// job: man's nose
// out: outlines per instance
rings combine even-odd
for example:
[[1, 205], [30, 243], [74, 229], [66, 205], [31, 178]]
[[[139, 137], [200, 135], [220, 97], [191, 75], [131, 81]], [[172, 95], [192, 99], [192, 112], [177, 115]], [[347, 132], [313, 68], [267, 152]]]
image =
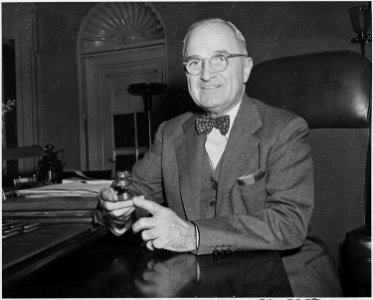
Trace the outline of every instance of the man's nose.
[[216, 71], [212, 68], [208, 60], [206, 60], [203, 62], [201, 74], [200, 75], [202, 80], [204, 81], [208, 81], [213, 77], [216, 75]]

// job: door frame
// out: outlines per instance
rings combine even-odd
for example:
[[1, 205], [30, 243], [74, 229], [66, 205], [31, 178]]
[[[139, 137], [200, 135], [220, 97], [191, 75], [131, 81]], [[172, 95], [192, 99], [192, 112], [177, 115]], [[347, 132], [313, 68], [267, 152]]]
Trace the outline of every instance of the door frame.
[[[84, 66], [86, 69], [86, 89], [88, 102], [86, 102], [86, 124], [87, 148], [90, 151], [86, 153], [87, 167], [91, 170], [95, 170], [108, 169], [108, 152], [112, 158], [112, 152], [114, 148], [114, 133], [108, 128], [112, 128], [112, 117], [110, 112], [112, 103], [106, 106], [104, 100], [109, 92], [110, 79], [119, 75], [142, 74], [135, 70], [139, 67], [146, 66], [158, 65], [158, 69], [161, 75], [157, 82], [165, 83], [165, 56], [163, 44], [157, 46], [111, 52], [106, 55], [99, 54], [84, 56]], [[136, 112], [141, 112], [137, 109], [143, 110], [137, 107]], [[133, 113], [136, 111], [128, 111], [128, 113]], [[111, 134], [110, 138], [107, 133]], [[108, 143], [110, 139], [112, 142]]]
[[[79, 31], [77, 41], [77, 56], [78, 76], [79, 98], [79, 122], [80, 144], [80, 164], [81, 170], [90, 170], [88, 142], [88, 130], [87, 107], [87, 101], [89, 101], [86, 88], [87, 86], [86, 71], [85, 67], [87, 58], [97, 55], [107, 55], [126, 50], [143, 50], [148, 47], [161, 46], [164, 48], [164, 79], [167, 83], [168, 74], [167, 50], [166, 32], [163, 21], [160, 15], [151, 3], [140, 3], [135, 2], [122, 4], [112, 3], [98, 3], [90, 10], [82, 22]], [[142, 40], [126, 41], [125, 43], [115, 40], [109, 41], [108, 45], [103, 46], [100, 39], [97, 39], [97, 45], [93, 43], [92, 36], [87, 36], [87, 29], [92, 22], [97, 23], [96, 13], [100, 13], [100, 21], [110, 23], [117, 23], [117, 19], [109, 19], [113, 17], [104, 13], [106, 9], [116, 10], [118, 15], [124, 16], [128, 13], [124, 10], [128, 9], [130, 15], [135, 11], [141, 11], [147, 14], [147, 21], [152, 21], [157, 29], [153, 36], [148, 36]], [[139, 17], [142, 17], [140, 12]]]

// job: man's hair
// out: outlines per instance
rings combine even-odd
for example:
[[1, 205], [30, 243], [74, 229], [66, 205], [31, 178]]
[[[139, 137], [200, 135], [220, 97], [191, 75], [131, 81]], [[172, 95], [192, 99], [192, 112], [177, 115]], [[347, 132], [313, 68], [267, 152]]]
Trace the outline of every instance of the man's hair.
[[189, 39], [190, 35], [193, 30], [201, 25], [217, 23], [215, 24], [223, 24], [230, 28], [233, 32], [234, 33], [236, 38], [245, 54], [247, 54], [247, 47], [246, 42], [244, 37], [238, 28], [232, 23], [219, 18], [209, 18], [211, 19], [206, 19], [198, 21], [192, 24], [188, 29], [183, 41], [183, 48], [182, 55], [184, 60], [186, 57], [186, 49]]

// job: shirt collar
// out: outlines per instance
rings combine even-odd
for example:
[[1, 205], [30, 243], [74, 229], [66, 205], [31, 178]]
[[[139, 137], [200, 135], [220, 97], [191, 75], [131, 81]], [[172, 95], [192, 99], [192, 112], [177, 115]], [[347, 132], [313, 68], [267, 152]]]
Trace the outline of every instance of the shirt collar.
[[229, 137], [231, 130], [231, 129], [233, 126], [234, 121], [237, 115], [239, 109], [242, 102], [242, 100], [240, 100], [237, 104], [226, 113], [230, 118], [230, 124], [229, 129], [226, 135], [227, 139]]

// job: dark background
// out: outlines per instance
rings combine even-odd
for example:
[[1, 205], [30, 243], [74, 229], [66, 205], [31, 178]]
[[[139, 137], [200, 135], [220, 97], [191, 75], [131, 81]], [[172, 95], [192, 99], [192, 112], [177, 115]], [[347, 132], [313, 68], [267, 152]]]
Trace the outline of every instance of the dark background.
[[[209, 17], [219, 17], [232, 21], [242, 32], [246, 38], [249, 50], [255, 64], [266, 60], [298, 54], [337, 50], [350, 50], [360, 53], [360, 45], [350, 43], [351, 38], [355, 37], [348, 12], [349, 8], [360, 5], [367, 5], [367, 2], [155, 2], [151, 4], [161, 17], [166, 33], [167, 57], [167, 92], [156, 100], [155, 110], [164, 110], [163, 119], [168, 118], [183, 111], [188, 97], [186, 82], [181, 63], [182, 41], [187, 28], [194, 21]], [[80, 169], [79, 102], [77, 51], [77, 41], [79, 28], [84, 18], [96, 3], [84, 2], [65, 2], [55, 3], [41, 2], [32, 4], [36, 13], [36, 27], [38, 47], [36, 61], [37, 79], [38, 145], [53, 143], [57, 149], [64, 148], [67, 159], [66, 169]], [[23, 3], [2, 3], [2, 14], [22, 9]], [[366, 49], [367, 56], [371, 61], [371, 44]]]

